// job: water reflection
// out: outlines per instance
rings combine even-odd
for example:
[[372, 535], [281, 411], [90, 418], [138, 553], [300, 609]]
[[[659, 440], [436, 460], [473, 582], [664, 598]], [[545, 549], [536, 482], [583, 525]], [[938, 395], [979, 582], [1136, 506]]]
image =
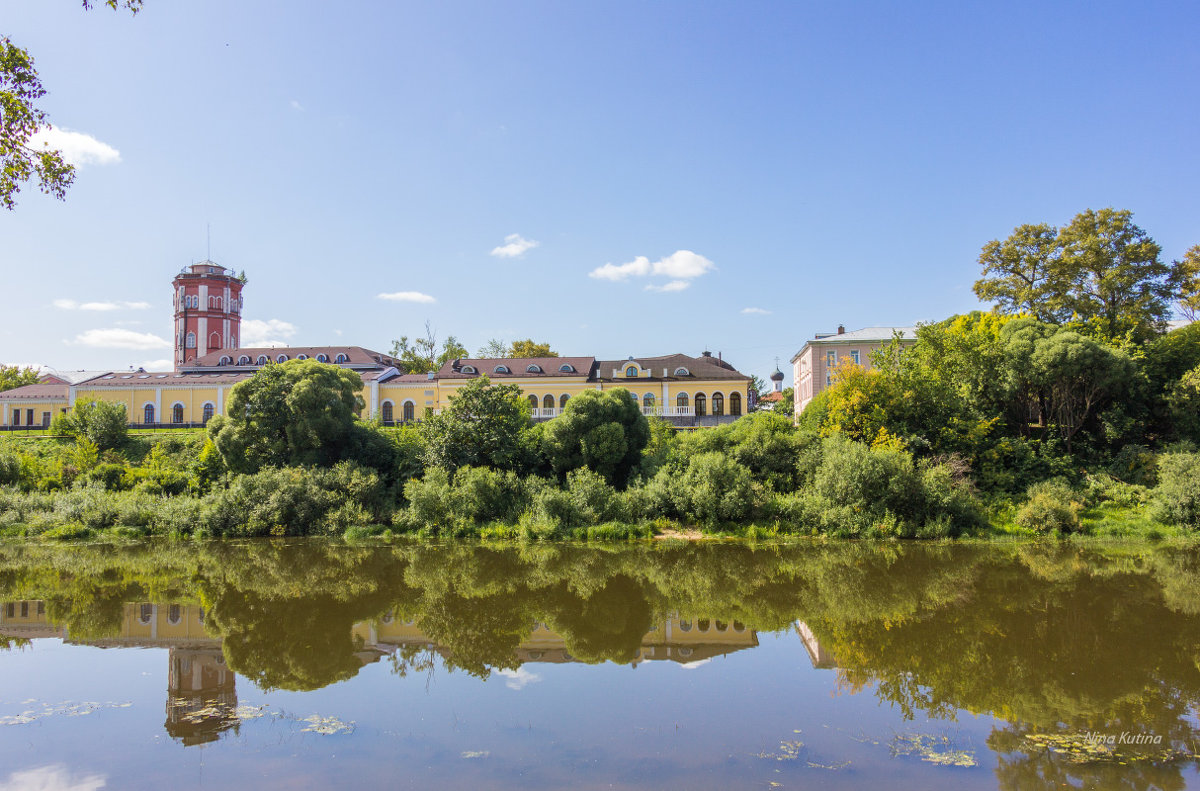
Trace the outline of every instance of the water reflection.
[[354, 677], [365, 666], [384, 662], [397, 677], [443, 669], [484, 678], [501, 672], [515, 689], [537, 677], [527, 664], [697, 662], [757, 648], [761, 632], [784, 632], [811, 666], [837, 674], [842, 689], [878, 698], [881, 722], [990, 713], [1001, 721], [986, 740], [995, 757], [995, 781], [1002, 788], [1183, 788], [1198, 738], [1196, 714], [1200, 695], [1200, 562], [1195, 551], [1168, 547], [805, 545], [796, 546], [672, 545], [622, 547], [413, 545], [379, 547], [302, 542], [117, 548], [0, 547], [0, 649], [46, 638], [100, 646], [168, 647], [166, 731], [185, 746], [208, 743], [240, 726], [236, 673], [257, 689], [311, 690]]

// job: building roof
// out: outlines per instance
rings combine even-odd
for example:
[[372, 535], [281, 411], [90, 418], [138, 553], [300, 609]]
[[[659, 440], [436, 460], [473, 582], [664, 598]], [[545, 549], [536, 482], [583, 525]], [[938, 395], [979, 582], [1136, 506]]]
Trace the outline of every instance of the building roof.
[[84, 389], [95, 388], [140, 387], [166, 387], [193, 384], [219, 385], [239, 382], [251, 376], [253, 371], [248, 370], [239, 372], [188, 373], [148, 372], [134, 372], [120, 371], [107, 373], [89, 380], [78, 385]]
[[[534, 377], [591, 377], [595, 361], [595, 357], [540, 357], [536, 358], [466, 358], [446, 362], [436, 374], [436, 379], [469, 379], [481, 375], [486, 375], [494, 380], [519, 379]], [[507, 367], [508, 371], [496, 371], [501, 366]], [[529, 371], [530, 366], [535, 366], [539, 370]], [[465, 368], [473, 368], [475, 372], [466, 372]], [[569, 366], [569, 370], [560, 370], [565, 366]]]
[[68, 385], [56, 383], [35, 383], [0, 392], [0, 400], [61, 400], [66, 401], [68, 396]]
[[[630, 381], [626, 377], [614, 374], [623, 371], [631, 362], [636, 363], [640, 368], [651, 372], [646, 376], [638, 376], [639, 381], [750, 380], [750, 377], [739, 372], [729, 363], [717, 357], [701, 355], [697, 357], [677, 353], [655, 357], [635, 357], [631, 359], [598, 362], [596, 377], [598, 381], [619, 383]], [[687, 374], [675, 374], [681, 368], [686, 369]]]
[[882, 343], [891, 341], [897, 331], [903, 340], [910, 341], [916, 339], [917, 327], [913, 326], [875, 326], [847, 332], [833, 333], [818, 333], [813, 340], [807, 341], [791, 359], [794, 363], [808, 346], [839, 344], [868, 343]]
[[772, 403], [783, 400], [783, 392], [773, 391], [764, 395], [760, 395], [757, 399], [758, 403]]
[[[316, 347], [255, 347], [232, 350], [219, 350], [206, 354], [180, 366], [182, 372], [200, 372], [214, 369], [221, 370], [245, 370], [259, 367], [255, 361], [262, 355], [274, 363], [279, 355], [285, 355], [288, 360], [296, 359], [303, 355], [308, 359], [314, 360], [323, 353], [332, 364], [339, 354], [345, 354], [349, 361], [340, 364], [353, 369], [381, 369], [393, 367], [403, 370], [400, 361], [390, 356], [358, 346], [320, 346]], [[237, 366], [236, 361], [242, 356], [248, 357], [251, 363]], [[222, 366], [221, 360], [227, 357], [233, 361]]]
[[44, 369], [37, 380], [42, 383], [67, 384], [75, 384], [109, 373], [103, 370], [83, 370], [67, 371], [55, 369]]

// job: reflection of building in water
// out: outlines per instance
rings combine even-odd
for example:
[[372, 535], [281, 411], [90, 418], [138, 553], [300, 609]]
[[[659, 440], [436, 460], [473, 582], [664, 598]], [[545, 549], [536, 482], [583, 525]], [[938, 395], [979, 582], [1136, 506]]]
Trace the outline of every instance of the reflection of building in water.
[[809, 656], [812, 667], [820, 669], [828, 669], [836, 667], [836, 661], [833, 656], [823, 649], [815, 635], [806, 623], [797, 621], [795, 625], [795, 631], [800, 638]]
[[[643, 661], [668, 660], [686, 664], [723, 655], [758, 645], [757, 633], [738, 622], [728, 623], [720, 620], [683, 618], [677, 616], [653, 626], [643, 638], [638, 654], [631, 663], [635, 665]], [[362, 640], [363, 650], [359, 654], [361, 659], [369, 652], [375, 652], [376, 657], [392, 653], [401, 647], [423, 647], [443, 653], [444, 649], [429, 639], [413, 621], [400, 621], [386, 613], [377, 620], [356, 624], [353, 631], [356, 641]], [[532, 633], [516, 648], [516, 656], [522, 663], [533, 662], [565, 663], [577, 661], [568, 650], [565, 638], [542, 623], [535, 623]]]
[[60, 638], [66, 643], [99, 647], [162, 647], [168, 649], [168, 689], [165, 727], [170, 735], [188, 745], [215, 741], [220, 733], [236, 724], [237, 699], [234, 673], [226, 667], [220, 639], [211, 637], [205, 628], [203, 608], [194, 605], [131, 603], [124, 604], [120, 630], [116, 635], [94, 640], [71, 640], [66, 627], [53, 625], [47, 618], [44, 601], [19, 601], [0, 604], [0, 635], [29, 638]]

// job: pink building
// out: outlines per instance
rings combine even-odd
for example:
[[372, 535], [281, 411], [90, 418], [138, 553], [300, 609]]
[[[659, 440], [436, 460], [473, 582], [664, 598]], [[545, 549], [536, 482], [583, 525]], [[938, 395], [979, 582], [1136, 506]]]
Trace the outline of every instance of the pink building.
[[890, 343], [894, 336], [899, 333], [903, 343], [910, 344], [916, 341], [916, 327], [872, 327], [846, 332], [844, 326], [839, 326], [836, 333], [819, 333], [792, 357], [794, 384], [795, 416], [799, 416], [804, 407], [819, 393], [830, 386], [835, 369], [848, 360], [869, 370], [871, 366], [870, 356], [872, 352]]

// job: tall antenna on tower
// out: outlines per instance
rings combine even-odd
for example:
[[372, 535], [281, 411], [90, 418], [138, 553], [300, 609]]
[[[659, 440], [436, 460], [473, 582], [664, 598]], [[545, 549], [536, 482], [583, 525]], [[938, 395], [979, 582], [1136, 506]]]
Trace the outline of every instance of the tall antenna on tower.
[[206, 260], [211, 261], [211, 224], [206, 222]]

